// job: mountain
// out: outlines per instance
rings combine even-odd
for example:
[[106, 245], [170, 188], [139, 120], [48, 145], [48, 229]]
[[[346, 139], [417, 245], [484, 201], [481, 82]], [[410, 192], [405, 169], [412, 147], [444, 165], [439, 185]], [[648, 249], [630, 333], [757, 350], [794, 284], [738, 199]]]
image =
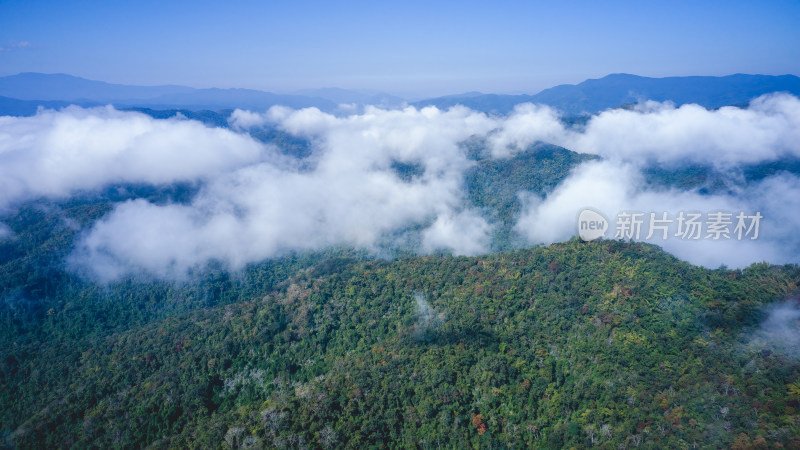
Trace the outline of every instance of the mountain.
[[797, 266], [754, 265], [744, 271], [710, 270], [684, 263], [648, 244], [611, 241], [566, 243], [477, 257], [432, 256], [382, 260], [347, 250], [295, 255], [254, 265], [237, 274], [213, 270], [190, 283], [175, 284], [133, 279], [102, 287], [69, 273], [61, 263], [79, 230], [99, 219], [111, 207], [103, 201], [71, 199], [57, 205], [29, 203], [4, 220], [20, 238], [0, 243], [0, 343], [0, 425], [5, 448], [121, 447], [192, 448], [395, 448], [411, 441], [417, 449], [439, 441], [449, 448], [673, 448], [692, 441], [713, 448], [796, 448], [800, 443], [800, 362], [780, 338], [791, 333], [788, 322], [778, 332], [758, 326], [772, 317], [777, 303], [795, 312], [800, 272]]
[[600, 79], [589, 79], [577, 85], [563, 85], [544, 90], [533, 96], [533, 102], [546, 104], [567, 112], [594, 112], [641, 100], [671, 101], [678, 105], [693, 103], [709, 108], [716, 108], [729, 105], [745, 104], [761, 95], [774, 92], [786, 92], [800, 96], [800, 77], [792, 75], [775, 76], [738, 74], [720, 77], [703, 76], [652, 78], [626, 74], [612, 74]]
[[146, 106], [154, 108], [222, 109], [231, 109], [238, 108], [256, 110], [263, 110], [276, 105], [280, 105], [298, 109], [300, 108], [315, 107], [325, 111], [334, 111], [338, 105], [331, 101], [319, 98], [296, 95], [288, 95], [248, 89], [224, 89], [210, 88], [208, 89], [197, 89], [187, 92], [166, 94], [143, 101], [130, 99], [118, 101], [118, 104], [125, 106]]
[[110, 103], [120, 107], [145, 107], [161, 109], [181, 108], [190, 109], [228, 109], [241, 108], [263, 110], [275, 105], [282, 105], [294, 108], [301, 108], [314, 106], [326, 111], [332, 111], [337, 108], [337, 104], [326, 99], [296, 95], [286, 95], [247, 89], [197, 89], [189, 87], [172, 85], [156, 86], [134, 86], [106, 83], [63, 74], [22, 73], [0, 78], [0, 96], [30, 102], [26, 105], [14, 104], [10, 101], [0, 102], [0, 114], [14, 114], [18, 111], [29, 111], [32, 104], [37, 105], [48, 106], [48, 102], [61, 102], [83, 106], [91, 106]]
[[298, 95], [320, 98], [325, 99], [340, 104], [373, 105], [386, 108], [400, 107], [406, 103], [406, 99], [383, 92], [364, 90], [351, 90], [336, 88], [323, 88], [319, 89], [306, 89], [297, 91]]
[[111, 102], [134, 99], [143, 100], [171, 94], [188, 93], [195, 90], [191, 88], [180, 86], [132, 86], [95, 81], [64, 74], [21, 73], [16, 75], [0, 77], [0, 96], [10, 97], [22, 100], [79, 102]]
[[[294, 108], [316, 107], [327, 112], [341, 112], [340, 104], [375, 105], [386, 108], [401, 107], [406, 104], [402, 98], [379, 92], [332, 88], [303, 90], [295, 94], [281, 94], [249, 89], [199, 89], [174, 85], [152, 86], [130, 86], [90, 80], [63, 74], [22, 73], [0, 78], [0, 101], [0, 114], [33, 114], [37, 106], [60, 107], [66, 104], [93, 106], [110, 103], [120, 107], [139, 107], [161, 109], [217, 110], [238, 108], [263, 110], [275, 105], [282, 105]], [[422, 100], [410, 104], [417, 107], [433, 106], [444, 108], [462, 105], [478, 111], [506, 115], [518, 104], [528, 102], [548, 105], [572, 116], [589, 114], [647, 99], [659, 101], [671, 101], [678, 105], [696, 103], [708, 108], [746, 104], [755, 97], [772, 92], [786, 92], [800, 96], [800, 78], [793, 75], [776, 76], [739, 74], [720, 77], [703, 76], [652, 78], [626, 74], [614, 74], [598, 79], [590, 79], [576, 85], [561, 85], [546, 89], [534, 95], [506, 95], [471, 92]]]
[[514, 109], [514, 106], [521, 103], [532, 102], [532, 96], [528, 95], [514, 95], [486, 94], [478, 92], [468, 92], [468, 93], [452, 95], [423, 100], [411, 104], [419, 108], [430, 106], [435, 106], [441, 109], [446, 109], [457, 105], [461, 105], [477, 111], [500, 114], [506, 114]]
[[612, 74], [599, 79], [590, 79], [576, 85], [562, 85], [544, 90], [534, 95], [503, 95], [491, 94], [451, 96], [428, 99], [413, 104], [419, 107], [433, 105], [444, 109], [459, 104], [476, 110], [504, 114], [512, 111], [515, 105], [528, 102], [548, 105], [570, 115], [593, 114], [603, 110], [642, 100], [671, 101], [678, 105], [693, 103], [709, 108], [744, 104], [761, 95], [774, 92], [787, 92], [800, 97], [800, 77], [792, 75], [775, 76], [738, 74], [720, 77], [703, 76], [652, 78], [626, 74]]
[[[683, 262], [651, 245], [619, 241], [569, 242], [473, 257], [411, 254], [385, 260], [351, 249], [334, 248], [262, 261], [232, 273], [212, 264], [181, 284], [133, 276], [104, 286], [81, 276], [64, 263], [79, 238], [118, 204], [137, 198], [156, 204], [187, 203], [198, 193], [199, 185], [123, 185], [56, 200], [35, 199], [0, 215], [13, 237], [0, 240], [0, 441], [4, 448], [399, 448], [493, 448], [674, 448], [701, 445], [710, 448], [800, 448], [800, 361], [797, 350], [800, 267], [756, 264], [742, 270], [706, 269]], [[538, 143], [503, 160], [489, 159], [487, 143], [475, 137], [462, 144], [474, 164], [465, 174], [469, 203], [505, 223], [519, 211], [519, 188], [546, 195], [578, 164], [593, 157]], [[279, 147], [287, 156], [309, 159], [307, 142], [267, 128], [254, 136]], [[181, 114], [214, 126], [225, 126], [227, 115], [221, 112], [136, 109], [159, 119]], [[660, 171], [656, 176], [666, 185], [706, 184], [707, 173]], [[404, 177], [420, 176], [418, 166], [398, 164], [394, 168]], [[758, 167], [756, 178], [776, 168]]]
[[[66, 107], [74, 102], [60, 101], [46, 101], [24, 100], [0, 96], [0, 115], [25, 116], [34, 115], [40, 106], [50, 109], [56, 109]], [[84, 106], [95, 106], [88, 102]]]

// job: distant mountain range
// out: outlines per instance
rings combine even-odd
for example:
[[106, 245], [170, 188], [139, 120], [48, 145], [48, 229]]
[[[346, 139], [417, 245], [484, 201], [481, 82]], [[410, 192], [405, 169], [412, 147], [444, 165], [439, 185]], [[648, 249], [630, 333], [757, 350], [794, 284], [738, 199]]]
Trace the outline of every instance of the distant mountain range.
[[[387, 108], [401, 107], [406, 104], [405, 99], [380, 92], [347, 90], [335, 88], [305, 90], [292, 94], [281, 94], [249, 89], [199, 89], [174, 85], [152, 86], [130, 86], [90, 80], [63, 74], [23, 73], [0, 78], [0, 115], [33, 115], [38, 107], [58, 108], [73, 104], [88, 106], [111, 104], [123, 108], [217, 110], [238, 108], [263, 110], [275, 105], [282, 105], [294, 108], [315, 107], [327, 112], [350, 111], [352, 107], [371, 104]], [[772, 92], [787, 92], [800, 97], [800, 77], [789, 75], [776, 76], [739, 74], [720, 77], [705, 76], [650, 78], [627, 74], [613, 74], [599, 79], [590, 79], [576, 85], [562, 85], [547, 89], [533, 95], [503, 95], [474, 92], [428, 99], [411, 103], [415, 107], [434, 106], [445, 109], [459, 104], [486, 113], [505, 114], [513, 110], [515, 105], [527, 102], [549, 105], [569, 115], [593, 114], [606, 109], [644, 100], [671, 101], [677, 104], [695, 103], [709, 108], [746, 104], [755, 97]]]
[[787, 92], [800, 97], [800, 77], [792, 75], [775, 76], [738, 74], [720, 77], [703, 76], [652, 78], [626, 74], [613, 74], [599, 79], [590, 79], [576, 85], [561, 85], [544, 90], [534, 95], [505, 95], [472, 93], [428, 99], [413, 104], [419, 107], [431, 105], [444, 108], [460, 104], [476, 110], [504, 114], [509, 112], [518, 104], [528, 102], [548, 105], [570, 115], [591, 114], [607, 109], [645, 100], [671, 101], [678, 105], [693, 103], [709, 108], [717, 108], [722, 106], [747, 104], [750, 100], [766, 93]]
[[406, 99], [379, 91], [361, 90], [351, 90], [336, 88], [323, 88], [321, 89], [308, 89], [297, 91], [296, 94], [325, 99], [339, 104], [354, 105], [373, 105], [381, 107], [390, 108], [400, 107], [407, 103]]
[[337, 109], [337, 103], [323, 98], [300, 95], [289, 95], [246, 89], [197, 89], [184, 86], [169, 85], [157, 86], [130, 86], [90, 80], [64, 74], [21, 73], [16, 75], [0, 77], [0, 113], [9, 114], [28, 114], [35, 111], [37, 106], [58, 107], [67, 104], [76, 104], [82, 106], [93, 106], [111, 104], [120, 107], [146, 107], [160, 109], [180, 108], [197, 110], [202, 109], [228, 109], [239, 108], [261, 110], [279, 104], [294, 108], [301, 108], [315, 106], [328, 112]]

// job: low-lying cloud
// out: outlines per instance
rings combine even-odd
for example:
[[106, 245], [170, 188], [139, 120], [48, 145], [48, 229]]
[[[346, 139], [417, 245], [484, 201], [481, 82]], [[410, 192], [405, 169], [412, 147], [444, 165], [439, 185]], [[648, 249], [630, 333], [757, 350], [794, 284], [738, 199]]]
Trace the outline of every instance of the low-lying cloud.
[[[345, 245], [374, 250], [387, 236], [417, 225], [431, 224], [422, 234], [423, 247], [430, 251], [442, 249], [458, 254], [476, 254], [487, 251], [491, 227], [479, 214], [464, 208], [463, 173], [471, 164], [457, 144], [474, 133], [487, 133], [495, 124], [485, 116], [462, 108], [444, 112], [432, 108], [391, 111], [372, 109], [363, 115], [338, 118], [315, 109], [295, 111], [275, 107], [264, 118], [295, 134], [307, 137], [317, 144], [311, 169], [300, 171], [278, 165], [269, 160], [230, 171], [210, 180], [190, 204], [158, 206], [140, 200], [124, 203], [95, 225], [79, 246], [75, 259], [87, 262], [103, 279], [113, 279], [131, 270], [176, 276], [213, 259], [221, 260], [234, 268], [293, 250], [316, 249], [334, 245]], [[422, 173], [410, 180], [402, 179], [392, 168], [396, 162], [420, 165]], [[239, 125], [243, 113], [249, 115], [248, 127], [255, 125], [254, 114], [237, 112], [232, 119]]]
[[739, 164], [748, 164], [774, 160], [788, 156], [800, 157], [800, 99], [786, 94], [774, 94], [763, 96], [751, 102], [748, 108], [724, 107], [717, 110], [708, 110], [697, 105], [687, 104], [677, 108], [672, 104], [649, 101], [630, 109], [616, 109], [605, 111], [590, 119], [582, 130], [568, 128], [561, 124], [557, 113], [546, 106], [519, 105], [492, 139], [495, 155], [508, 154], [508, 148], [521, 148], [538, 141], [550, 142], [577, 152], [593, 154], [612, 159], [640, 163], [672, 164], [690, 162], [707, 164], [725, 168]]
[[743, 163], [755, 163], [791, 155], [800, 157], [800, 101], [794, 97], [783, 95], [773, 95], [757, 99], [746, 109], [726, 107], [711, 111], [696, 105], [685, 105], [675, 109], [672, 105], [650, 102], [634, 110], [615, 110], [606, 112], [589, 122], [585, 132], [574, 136], [572, 140], [572, 147], [579, 151], [624, 159], [650, 159], [662, 164], [688, 160], [725, 167]]
[[267, 148], [246, 136], [222, 128], [208, 128], [198, 122], [178, 119], [157, 120], [140, 113], [118, 111], [110, 107], [86, 109], [70, 107], [60, 111], [44, 110], [31, 117], [0, 116], [0, 210], [18, 202], [39, 197], [65, 197], [79, 190], [91, 190], [112, 183], [168, 184], [180, 181], [202, 180], [258, 160]]
[[12, 236], [13, 235], [13, 231], [5, 224], [1, 222], [0, 223], [0, 241], [4, 240]]
[[[788, 263], [797, 262], [800, 237], [796, 231], [800, 223], [800, 178], [786, 174], [771, 177], [745, 187], [738, 193], [710, 194], [672, 189], [654, 189], [646, 187], [644, 177], [634, 164], [604, 160], [582, 164], [545, 199], [532, 198], [526, 199], [522, 214], [516, 225], [518, 231], [533, 243], [547, 244], [568, 239], [577, 233], [577, 213], [584, 208], [590, 207], [601, 212], [610, 223], [609, 237], [613, 238], [619, 213], [644, 213], [639, 239], [656, 244], [678, 257], [695, 264], [714, 268], [724, 265], [731, 267], [743, 267], [755, 262]], [[740, 240], [731, 233], [729, 238], [709, 239], [707, 228], [702, 228], [698, 239], [676, 237], [678, 225], [677, 218], [681, 212], [703, 214], [705, 223], [708, 214], [719, 212], [730, 213], [732, 224], [728, 229], [732, 232], [736, 224], [735, 216], [741, 212], [748, 216], [760, 213], [763, 217], [759, 222], [759, 234], [756, 240], [752, 239], [754, 231]], [[658, 229], [648, 240], [650, 212], [659, 220], [666, 214], [668, 230], [666, 240]]]
[[757, 329], [749, 336], [746, 347], [752, 350], [768, 350], [777, 352], [781, 355], [796, 359], [800, 358], [800, 305], [798, 298], [767, 306], [766, 316]]
[[445, 318], [445, 313], [437, 313], [427, 300], [424, 294], [417, 292], [414, 296], [416, 307], [417, 321], [414, 327], [413, 332], [414, 337], [419, 340], [428, 341], [434, 339], [433, 334], [443, 322]]
[[[681, 258], [701, 265], [742, 267], [757, 261], [798, 262], [800, 243], [794, 232], [800, 224], [800, 180], [794, 175], [778, 174], [722, 194], [703, 194], [696, 190], [656, 189], [647, 184], [641, 169], [648, 164], [709, 164], [723, 169], [800, 155], [800, 99], [783, 94], [756, 99], [748, 109], [722, 108], [713, 112], [690, 104], [681, 107], [649, 102], [635, 108], [605, 111], [578, 128], [565, 126], [557, 112], [543, 105], [520, 105], [508, 117], [495, 117], [458, 107], [445, 111], [434, 108], [386, 110], [367, 106], [362, 113], [339, 117], [313, 108], [298, 110], [275, 107], [266, 112], [236, 111], [229, 117], [230, 129], [212, 128], [181, 118], [156, 120], [142, 114], [105, 108], [43, 111], [32, 117], [0, 117], [0, 209], [37, 197], [65, 197], [77, 191], [97, 189], [113, 183], [167, 184], [186, 181], [199, 182], [199, 192], [189, 203], [158, 205], [140, 199], [121, 203], [82, 234], [71, 260], [105, 281], [139, 271], [172, 279], [217, 259], [232, 269], [291, 251], [346, 245], [380, 252], [382, 247], [403, 238], [421, 252], [445, 251], [469, 256], [490, 251], [495, 224], [488, 220], [489, 212], [468, 207], [463, 173], [474, 164], [459, 144], [474, 136], [485, 138], [492, 158], [506, 158], [536, 142], [549, 142], [577, 151], [601, 155], [603, 160], [583, 163], [545, 199], [520, 191], [524, 203], [514, 229], [531, 244], [557, 242], [575, 235], [578, 210], [587, 206], [597, 209], [613, 221], [617, 212], [741, 211], [764, 214], [759, 240], [650, 240]], [[250, 137], [248, 131], [267, 125], [311, 141], [312, 153], [302, 165]], [[400, 176], [397, 164], [417, 168], [408, 176]]]

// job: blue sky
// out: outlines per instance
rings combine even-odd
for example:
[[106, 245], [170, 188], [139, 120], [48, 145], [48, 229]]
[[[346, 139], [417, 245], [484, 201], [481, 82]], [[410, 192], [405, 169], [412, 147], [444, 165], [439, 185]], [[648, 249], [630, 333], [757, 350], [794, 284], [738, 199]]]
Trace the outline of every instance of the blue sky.
[[800, 74], [800, 1], [668, 1], [471, 2], [377, 2], [231, 1], [227, 2], [183, 1], [87, 1], [63, 2], [0, 0], [0, 76], [27, 71], [68, 74], [124, 84], [180, 84], [198, 87], [242, 87], [284, 92], [305, 88], [334, 87], [372, 89], [419, 95], [449, 94], [473, 90], [502, 93], [534, 93], [546, 87], [622, 72], [648, 76], [721, 75], [735, 73]]

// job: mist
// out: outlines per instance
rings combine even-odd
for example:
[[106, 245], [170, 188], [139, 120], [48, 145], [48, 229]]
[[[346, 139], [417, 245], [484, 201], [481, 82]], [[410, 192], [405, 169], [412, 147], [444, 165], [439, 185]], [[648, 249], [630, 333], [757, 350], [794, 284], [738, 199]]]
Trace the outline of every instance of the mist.
[[5, 224], [1, 222], [0, 223], [0, 241], [4, 240], [9, 237], [13, 236], [13, 231]]
[[434, 333], [443, 322], [444, 318], [444, 314], [437, 313], [426, 299], [424, 294], [418, 292], [413, 295], [416, 307], [417, 321], [413, 330], [413, 336], [418, 340], [427, 341], [431, 341], [435, 339]]
[[[445, 111], [432, 107], [389, 110], [365, 106], [363, 113], [336, 116], [312, 108], [297, 110], [276, 106], [264, 112], [235, 110], [229, 118], [230, 129], [212, 128], [182, 117], [158, 121], [139, 113], [106, 108], [43, 110], [31, 117], [0, 117], [0, 209], [9, 210], [24, 201], [41, 197], [65, 198], [79, 191], [97, 190], [116, 183], [168, 184], [187, 181], [199, 184], [198, 192], [190, 202], [157, 204], [140, 199], [120, 203], [82, 233], [70, 258], [71, 266], [104, 282], [139, 273], [176, 280], [214, 260], [233, 270], [290, 252], [347, 246], [389, 256], [399, 247], [421, 254], [444, 251], [457, 255], [476, 255], [492, 251], [492, 237], [498, 226], [487, 211], [468, 206], [464, 172], [475, 164], [460, 144], [473, 137], [486, 139], [491, 158], [509, 158], [539, 141], [602, 157], [576, 167], [565, 180], [544, 198], [521, 191], [522, 208], [513, 225], [522, 245], [548, 244], [576, 236], [576, 218], [580, 208], [595, 207], [612, 223], [620, 211], [667, 212], [674, 217], [679, 211], [760, 213], [764, 216], [758, 240], [711, 240], [649, 239], [683, 260], [709, 267], [744, 267], [755, 262], [798, 262], [800, 243], [794, 233], [800, 224], [800, 181], [796, 175], [780, 172], [753, 183], [740, 183], [735, 177], [737, 167], [800, 155], [800, 99], [787, 95], [770, 95], [754, 100], [748, 108], [706, 109], [693, 105], [646, 102], [633, 108], [604, 111], [577, 128], [565, 126], [559, 111], [540, 105], [519, 105], [509, 116], [491, 116], [458, 106]], [[642, 169], [653, 164], [669, 167], [691, 164], [713, 165], [730, 178], [732, 189], [711, 194], [695, 189], [658, 188], [648, 184]], [[249, 136], [261, 127], [273, 127], [311, 142], [311, 155], [301, 162]], [[395, 168], [399, 163], [420, 169], [403, 177]]]
[[[753, 183], [743, 183], [739, 169], [746, 165], [800, 157], [800, 101], [791, 95], [775, 94], [756, 98], [747, 109], [732, 107], [710, 110], [694, 105], [675, 106], [669, 103], [645, 102], [631, 109], [616, 109], [603, 112], [591, 118], [583, 129], [554, 131], [557, 115], [548, 108], [518, 107], [509, 119], [514, 129], [503, 129], [494, 139], [510, 148], [519, 148], [541, 139], [548, 139], [571, 150], [602, 156], [602, 160], [583, 163], [545, 199], [522, 194], [523, 210], [516, 224], [516, 230], [532, 244], [548, 244], [564, 240], [576, 235], [576, 216], [581, 209], [589, 207], [600, 211], [613, 227], [620, 213], [644, 213], [643, 234], [637, 240], [650, 242], [691, 263], [712, 268], [722, 266], [742, 268], [754, 262], [795, 263], [800, 262], [800, 238], [795, 231], [800, 224], [800, 179], [794, 174], [780, 172]], [[763, 214], [758, 239], [707, 239], [689, 240], [676, 238], [677, 222], [670, 223], [667, 240], [656, 234], [647, 240], [650, 213], [674, 219], [682, 212], [702, 213]], [[698, 189], [681, 190], [650, 185], [642, 170], [649, 166], [675, 168], [694, 164], [716, 167], [729, 189], [724, 192], [708, 194]]]
[[179, 119], [157, 120], [140, 113], [118, 111], [110, 107], [85, 109], [77, 107], [69, 107], [59, 111], [43, 110], [31, 117], [0, 116], [0, 210], [21, 201], [41, 197], [64, 198], [79, 190], [93, 190], [112, 183], [127, 183], [166, 184], [207, 179], [224, 172], [257, 161], [269, 148], [243, 135], [219, 128], [207, 128], [199, 122]]
[[800, 305], [796, 299], [767, 306], [765, 318], [749, 338], [747, 346], [751, 349], [767, 349], [795, 359], [800, 358]]
[[429, 303], [426, 300], [423, 294], [419, 293], [415, 293], [414, 296], [415, 304], [416, 304], [419, 321], [422, 325], [426, 326], [436, 319], [436, 315]]
[[580, 129], [567, 128], [559, 122], [560, 114], [549, 107], [526, 104], [518, 105], [492, 139], [494, 153], [499, 157], [538, 141], [550, 142], [580, 153], [596, 154], [608, 159], [643, 164], [651, 163], [670, 164], [693, 162], [727, 168], [735, 165], [771, 161], [788, 156], [800, 157], [800, 99], [787, 94], [771, 94], [754, 99], [747, 108], [727, 107], [711, 110], [692, 104], [676, 107], [670, 102], [645, 101], [629, 109], [620, 108], [604, 111], [594, 116]]
[[[657, 189], [646, 186], [644, 177], [635, 165], [606, 160], [582, 164], [545, 199], [526, 197], [522, 213], [516, 225], [516, 230], [534, 244], [548, 244], [568, 239], [576, 234], [576, 215], [582, 208], [590, 207], [602, 213], [613, 228], [620, 213], [644, 213], [639, 240], [656, 244], [678, 257], [694, 264], [712, 268], [722, 266], [742, 268], [756, 262], [766, 261], [777, 264], [798, 262], [800, 239], [796, 231], [800, 221], [800, 179], [793, 175], [785, 174], [769, 177], [758, 183], [743, 187], [739, 192], [731, 194], [702, 194], [696, 190]], [[698, 240], [676, 238], [677, 227], [676, 217], [682, 212], [707, 214], [719, 211], [726, 212], [735, 216], [740, 212], [750, 215], [758, 212], [764, 217], [759, 226], [759, 236], [755, 240], [750, 236], [740, 240], [735, 237], [728, 239], [706, 239], [705, 229]], [[651, 212], [659, 219], [664, 212], [673, 222], [668, 225], [667, 240], [660, 232], [648, 238]], [[614, 233], [609, 232], [607, 238], [614, 238]]]
[[[231, 118], [236, 128], [270, 122], [295, 135], [306, 137], [315, 145], [310, 169], [300, 170], [268, 159], [224, 173], [208, 181], [190, 205], [153, 205], [141, 200], [124, 203], [95, 225], [78, 246], [72, 260], [88, 267], [102, 279], [114, 279], [127, 273], [141, 271], [172, 278], [217, 259], [233, 269], [295, 250], [307, 250], [343, 245], [379, 252], [382, 244], [392, 236], [414, 227], [422, 227], [421, 243], [426, 251], [443, 250], [457, 254], [472, 255], [488, 251], [490, 225], [480, 214], [464, 207], [463, 172], [472, 164], [457, 144], [476, 132], [485, 134], [496, 125], [487, 116], [461, 108], [442, 111], [432, 108], [388, 111], [371, 108], [365, 114], [340, 118], [312, 109], [296, 111], [276, 107], [261, 116], [237, 111]], [[397, 162], [419, 165], [423, 171], [409, 180], [401, 178], [392, 167]]]

